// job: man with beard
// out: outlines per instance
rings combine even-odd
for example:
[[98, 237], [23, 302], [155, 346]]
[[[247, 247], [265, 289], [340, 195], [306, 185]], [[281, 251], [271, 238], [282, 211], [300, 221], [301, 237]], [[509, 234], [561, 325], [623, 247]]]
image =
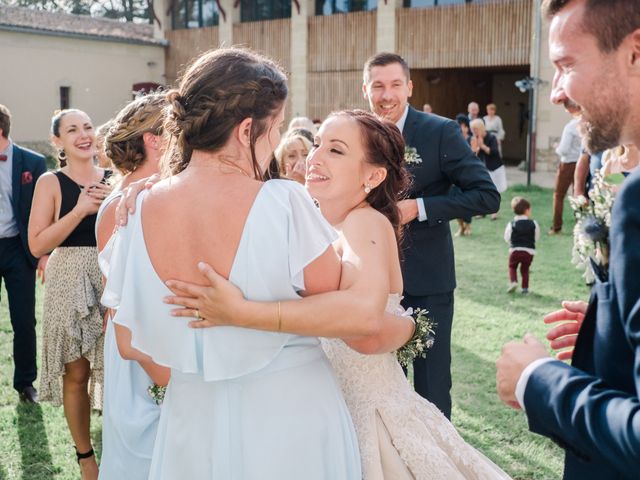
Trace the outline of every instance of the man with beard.
[[[407, 168], [413, 178], [408, 199], [399, 203], [403, 224], [407, 224], [403, 255], [404, 306], [426, 309], [437, 325], [434, 345], [426, 359], [417, 359], [414, 363], [414, 383], [416, 391], [433, 403], [449, 418], [451, 413], [451, 375], [450, 371], [451, 355], [450, 347], [453, 312], [453, 292], [456, 286], [453, 246], [449, 224], [449, 220], [496, 212], [499, 208], [500, 197], [485, 166], [472, 152], [457, 123], [439, 116], [418, 111], [407, 104], [412, 92], [409, 67], [403, 58], [396, 54], [383, 52], [375, 55], [366, 62], [363, 73], [363, 93], [374, 113], [396, 124], [403, 135], [406, 143], [405, 158]], [[453, 185], [459, 187], [452, 192]]]
[[[567, 321], [548, 334], [555, 349], [574, 345], [572, 367], [550, 357], [543, 345], [530, 335], [526, 335], [523, 342], [511, 342], [505, 346], [497, 363], [497, 388], [501, 399], [511, 407], [525, 409], [531, 430], [554, 440], [566, 450], [564, 479], [608, 479], [637, 478], [640, 474], [640, 304], [640, 173], [636, 172], [629, 177], [618, 194], [612, 214], [609, 267], [595, 267], [597, 278], [588, 307], [581, 302], [564, 302], [564, 308], [545, 317], [545, 322]], [[629, 143], [640, 146], [640, 0], [544, 0], [543, 10], [550, 20], [550, 57], [556, 68], [553, 84], [552, 101], [578, 113], [588, 150], [594, 152]], [[568, 358], [572, 353], [561, 352], [558, 358]]]

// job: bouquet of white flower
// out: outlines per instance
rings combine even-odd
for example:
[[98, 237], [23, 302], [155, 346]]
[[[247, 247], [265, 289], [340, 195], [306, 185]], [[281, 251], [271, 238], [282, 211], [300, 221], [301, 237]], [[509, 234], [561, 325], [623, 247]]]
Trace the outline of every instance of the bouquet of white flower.
[[576, 222], [573, 233], [574, 241], [572, 256], [572, 262], [578, 269], [584, 269], [583, 276], [588, 283], [593, 283], [596, 275], [602, 280], [606, 281], [608, 274], [609, 244], [609, 230], [611, 223], [611, 214], [617, 187], [625, 178], [620, 174], [614, 174], [603, 178], [598, 171], [594, 177], [588, 198], [582, 197], [570, 198], [570, 203], [574, 211]]
[[435, 324], [432, 319], [427, 316], [427, 311], [423, 309], [417, 309], [414, 311], [410, 308], [402, 315], [407, 315], [413, 318], [415, 325], [415, 329], [414, 334], [410, 340], [402, 347], [395, 352], [399, 363], [405, 367], [411, 364], [417, 358], [426, 358], [427, 350], [433, 346], [435, 333]]

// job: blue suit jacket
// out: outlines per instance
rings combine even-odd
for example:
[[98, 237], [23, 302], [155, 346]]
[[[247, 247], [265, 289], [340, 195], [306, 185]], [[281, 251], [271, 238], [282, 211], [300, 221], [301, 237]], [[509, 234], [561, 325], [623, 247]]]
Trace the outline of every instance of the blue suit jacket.
[[45, 157], [37, 153], [14, 144], [13, 145], [12, 192], [12, 205], [14, 215], [25, 254], [34, 268], [37, 264], [37, 259], [31, 255], [28, 245], [28, 231], [29, 216], [31, 211], [32, 201], [35, 185], [40, 175], [46, 172]]
[[535, 432], [552, 438], [566, 450], [564, 479], [640, 479], [640, 192], [640, 171], [628, 178], [618, 194], [613, 210], [610, 237], [611, 252], [608, 282], [598, 280], [593, 290], [589, 308], [578, 337], [572, 366], [556, 361], [544, 364], [535, 370], [527, 385], [524, 401], [530, 429]]
[[[406, 231], [403, 248], [404, 257], [402, 266], [405, 292], [414, 296], [423, 296], [451, 292], [456, 287], [453, 244], [449, 224], [452, 219], [496, 212], [500, 205], [500, 196], [493, 183], [484, 164], [474, 155], [456, 122], [436, 115], [426, 114], [410, 107], [402, 133], [407, 145], [415, 148], [422, 159], [422, 163], [406, 165], [413, 178], [408, 198], [424, 198], [427, 220], [423, 222], [416, 220], [410, 222]], [[460, 190], [451, 192], [452, 185], [458, 186]]]

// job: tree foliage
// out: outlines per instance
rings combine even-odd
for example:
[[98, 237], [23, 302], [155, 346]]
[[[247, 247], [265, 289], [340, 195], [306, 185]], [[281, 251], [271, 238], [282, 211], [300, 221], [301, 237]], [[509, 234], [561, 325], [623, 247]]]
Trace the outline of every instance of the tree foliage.
[[146, 22], [151, 24], [152, 20], [150, 12], [152, 0], [0, 0], [0, 4], [19, 6], [48, 11], [84, 15], [90, 15], [94, 16], [140, 23]]

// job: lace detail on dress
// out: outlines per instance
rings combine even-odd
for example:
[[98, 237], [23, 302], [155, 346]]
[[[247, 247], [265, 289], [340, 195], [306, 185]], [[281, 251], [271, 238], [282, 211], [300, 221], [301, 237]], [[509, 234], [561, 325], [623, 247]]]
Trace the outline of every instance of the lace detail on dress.
[[[348, 347], [343, 341], [336, 339], [322, 339], [322, 344], [339, 380], [357, 432], [365, 480], [391, 480], [392, 476], [385, 472], [381, 459], [379, 441], [386, 441], [380, 438], [378, 415], [400, 457], [415, 479], [443, 480], [462, 479], [505, 479], [510, 478], [487, 458], [464, 441], [452, 425], [436, 407], [416, 393], [404, 374], [393, 353], [378, 355], [362, 355]], [[391, 294], [387, 304], [387, 312], [396, 312], [402, 297], [396, 294]]]

